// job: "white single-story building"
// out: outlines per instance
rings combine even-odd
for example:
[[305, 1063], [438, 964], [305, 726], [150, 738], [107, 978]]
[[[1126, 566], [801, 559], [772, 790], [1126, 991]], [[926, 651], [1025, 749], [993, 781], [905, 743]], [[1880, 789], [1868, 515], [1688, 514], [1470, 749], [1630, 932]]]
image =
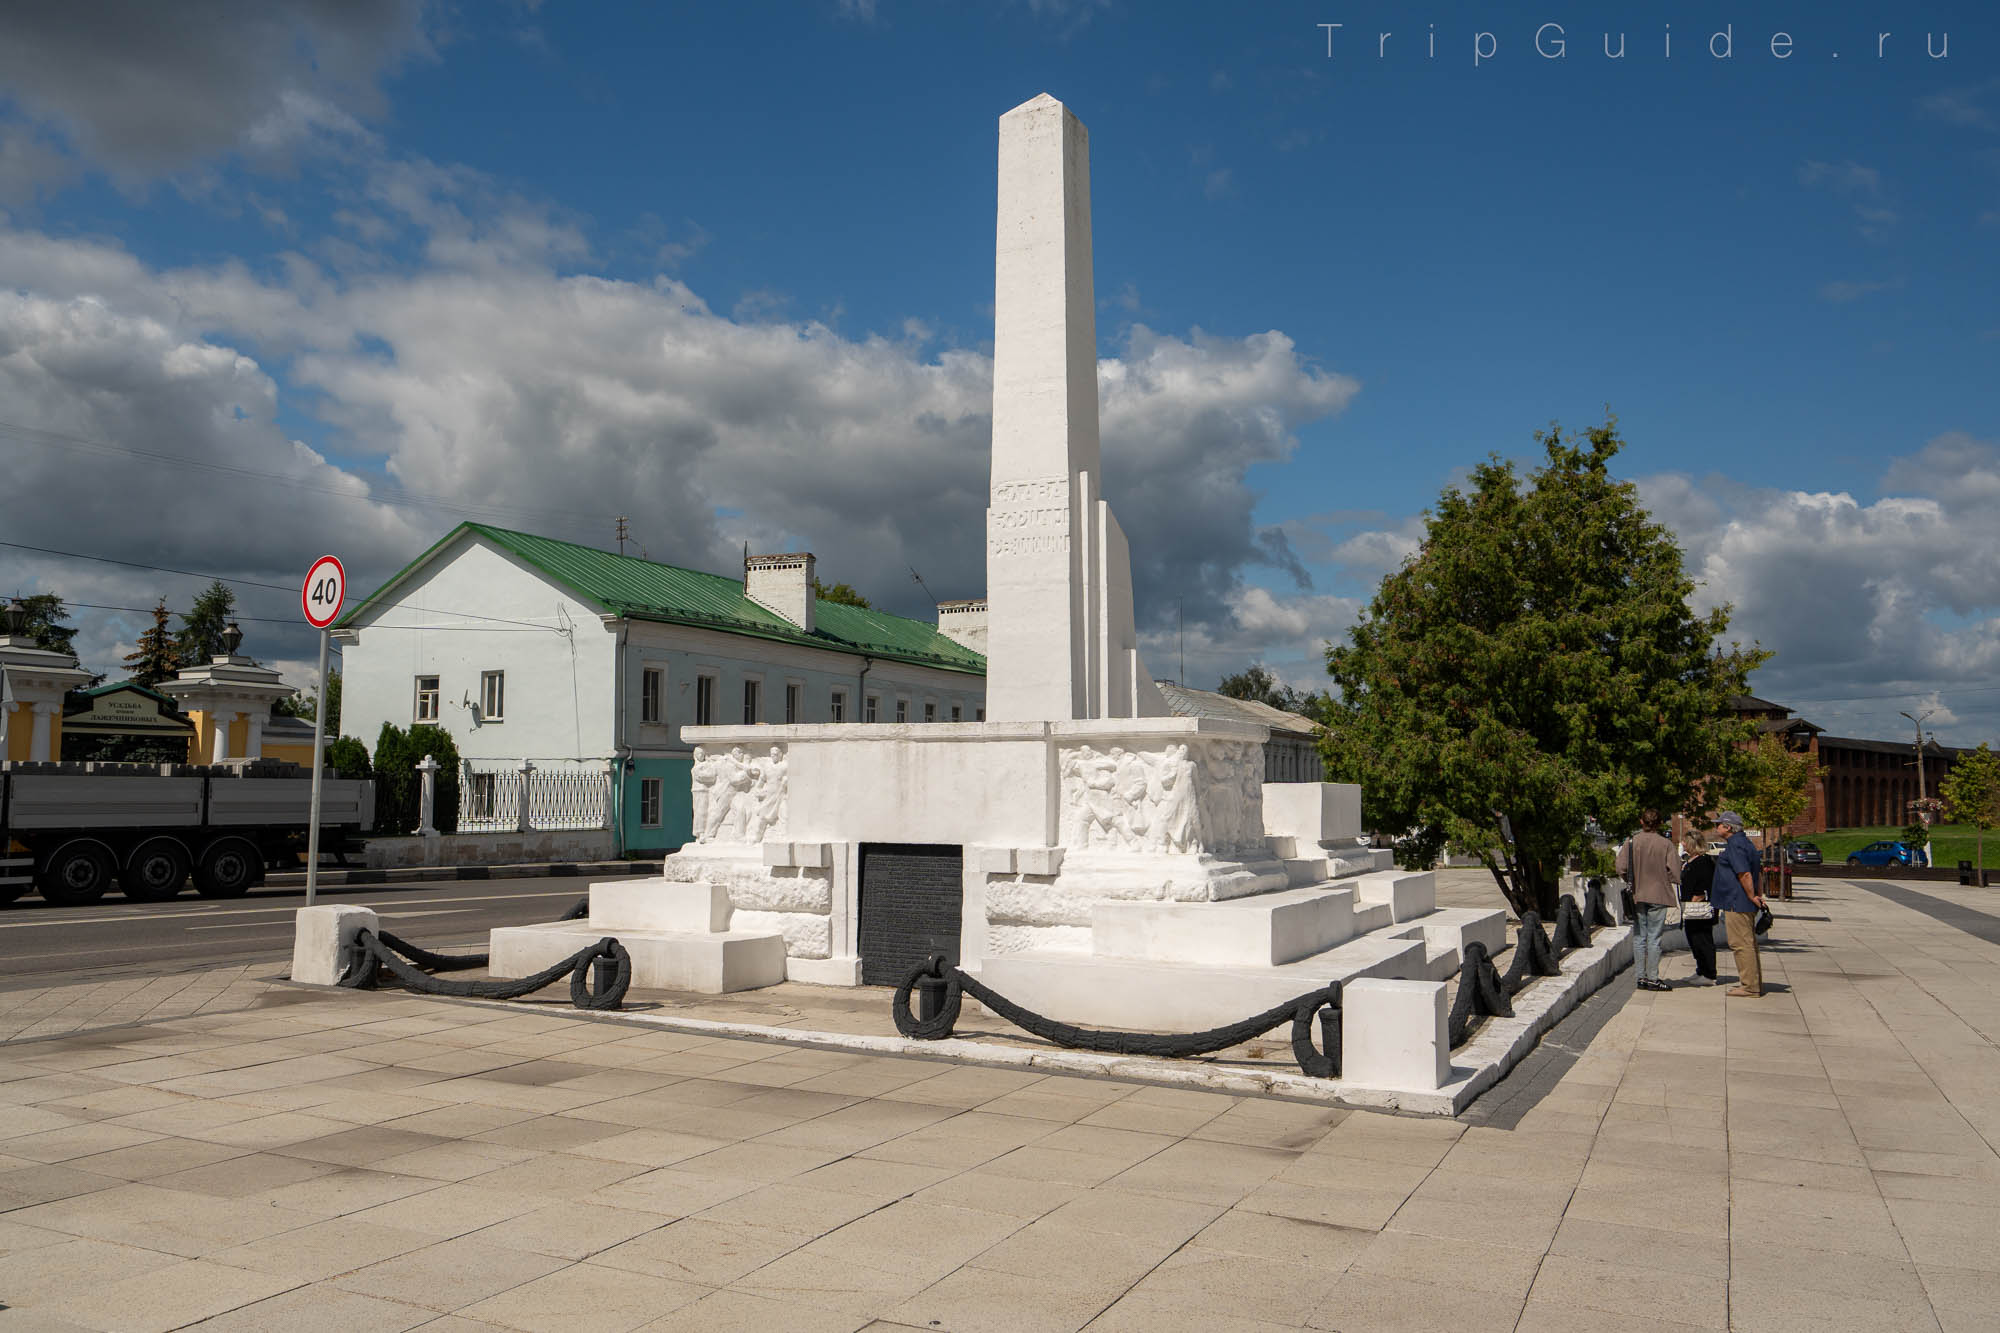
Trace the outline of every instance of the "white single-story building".
[[742, 578], [702, 572], [483, 524], [464, 523], [354, 607], [333, 630], [343, 649], [342, 732], [373, 748], [382, 723], [436, 725], [450, 732], [469, 771], [461, 817], [482, 811], [485, 776], [530, 760], [541, 770], [611, 771], [614, 818], [623, 851], [664, 851], [691, 840], [691, 747], [679, 732], [687, 725], [808, 722], [937, 722], [985, 720], [984, 601], [942, 603], [936, 625], [816, 598], [811, 553], [748, 556]]

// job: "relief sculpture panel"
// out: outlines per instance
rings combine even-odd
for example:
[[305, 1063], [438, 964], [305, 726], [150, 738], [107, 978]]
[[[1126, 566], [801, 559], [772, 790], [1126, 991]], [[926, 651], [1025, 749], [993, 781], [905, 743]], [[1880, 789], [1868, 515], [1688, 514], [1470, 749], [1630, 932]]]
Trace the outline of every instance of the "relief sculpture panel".
[[787, 788], [787, 762], [783, 745], [772, 745], [767, 755], [754, 757], [741, 745], [724, 753], [697, 746], [691, 772], [694, 835], [696, 843], [757, 843], [783, 826]]

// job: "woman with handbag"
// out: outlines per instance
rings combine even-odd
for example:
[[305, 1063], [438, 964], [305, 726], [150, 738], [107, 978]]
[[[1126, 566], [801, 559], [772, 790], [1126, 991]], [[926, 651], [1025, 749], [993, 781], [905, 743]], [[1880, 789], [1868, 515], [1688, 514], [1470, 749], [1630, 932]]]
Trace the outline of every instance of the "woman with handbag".
[[1716, 867], [1715, 858], [1707, 852], [1700, 834], [1690, 833], [1685, 841], [1689, 859], [1683, 868], [1679, 887], [1682, 913], [1682, 923], [1688, 947], [1695, 963], [1696, 973], [1688, 983], [1699, 987], [1717, 983], [1716, 950], [1714, 936], [1715, 910], [1708, 897]]

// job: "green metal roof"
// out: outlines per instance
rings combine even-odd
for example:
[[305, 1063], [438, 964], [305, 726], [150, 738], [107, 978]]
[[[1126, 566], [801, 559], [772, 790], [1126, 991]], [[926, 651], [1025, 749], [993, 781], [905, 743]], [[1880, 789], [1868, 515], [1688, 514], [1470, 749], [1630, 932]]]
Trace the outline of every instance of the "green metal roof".
[[477, 523], [463, 523], [341, 618], [339, 628], [348, 628], [379, 598], [459, 536], [467, 531], [510, 553], [613, 615], [634, 619], [689, 625], [859, 655], [889, 659], [984, 676], [985, 657], [939, 633], [932, 624], [817, 598], [811, 634], [748, 598], [739, 579], [612, 553], [596, 548]]

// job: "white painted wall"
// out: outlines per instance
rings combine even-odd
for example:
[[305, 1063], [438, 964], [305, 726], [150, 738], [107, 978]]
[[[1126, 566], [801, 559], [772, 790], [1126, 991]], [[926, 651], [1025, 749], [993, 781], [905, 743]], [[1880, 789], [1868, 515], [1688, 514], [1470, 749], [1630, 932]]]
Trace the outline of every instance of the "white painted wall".
[[[880, 721], [894, 722], [896, 701], [908, 701], [910, 722], [922, 723], [927, 702], [935, 705], [937, 722], [950, 722], [952, 706], [959, 707], [962, 721], [973, 722], [984, 703], [984, 677], [879, 659], [863, 673], [863, 659], [857, 655], [696, 627], [637, 621], [629, 623], [624, 685], [627, 711], [626, 740], [636, 755], [658, 757], [686, 755], [693, 749], [680, 730], [696, 724], [697, 677], [708, 673], [718, 681], [714, 725], [742, 726], [745, 681], [760, 681], [761, 722], [782, 724], [785, 720], [785, 688], [794, 683], [801, 687], [800, 724], [830, 723], [834, 691], [845, 691], [848, 723], [861, 721], [867, 694], [880, 698]], [[642, 723], [643, 671], [648, 668], [665, 670], [662, 722]]]
[[[343, 651], [342, 732], [373, 748], [384, 720], [408, 729], [414, 722], [416, 676], [435, 673], [440, 679], [440, 727], [451, 733], [462, 757], [477, 759], [608, 758], [612, 752], [614, 631], [601, 620], [599, 610], [560, 589], [526, 566], [468, 533], [356, 626]], [[505, 670], [505, 717], [486, 721], [477, 713], [483, 670]], [[560, 633], [565, 612], [571, 634]]]

